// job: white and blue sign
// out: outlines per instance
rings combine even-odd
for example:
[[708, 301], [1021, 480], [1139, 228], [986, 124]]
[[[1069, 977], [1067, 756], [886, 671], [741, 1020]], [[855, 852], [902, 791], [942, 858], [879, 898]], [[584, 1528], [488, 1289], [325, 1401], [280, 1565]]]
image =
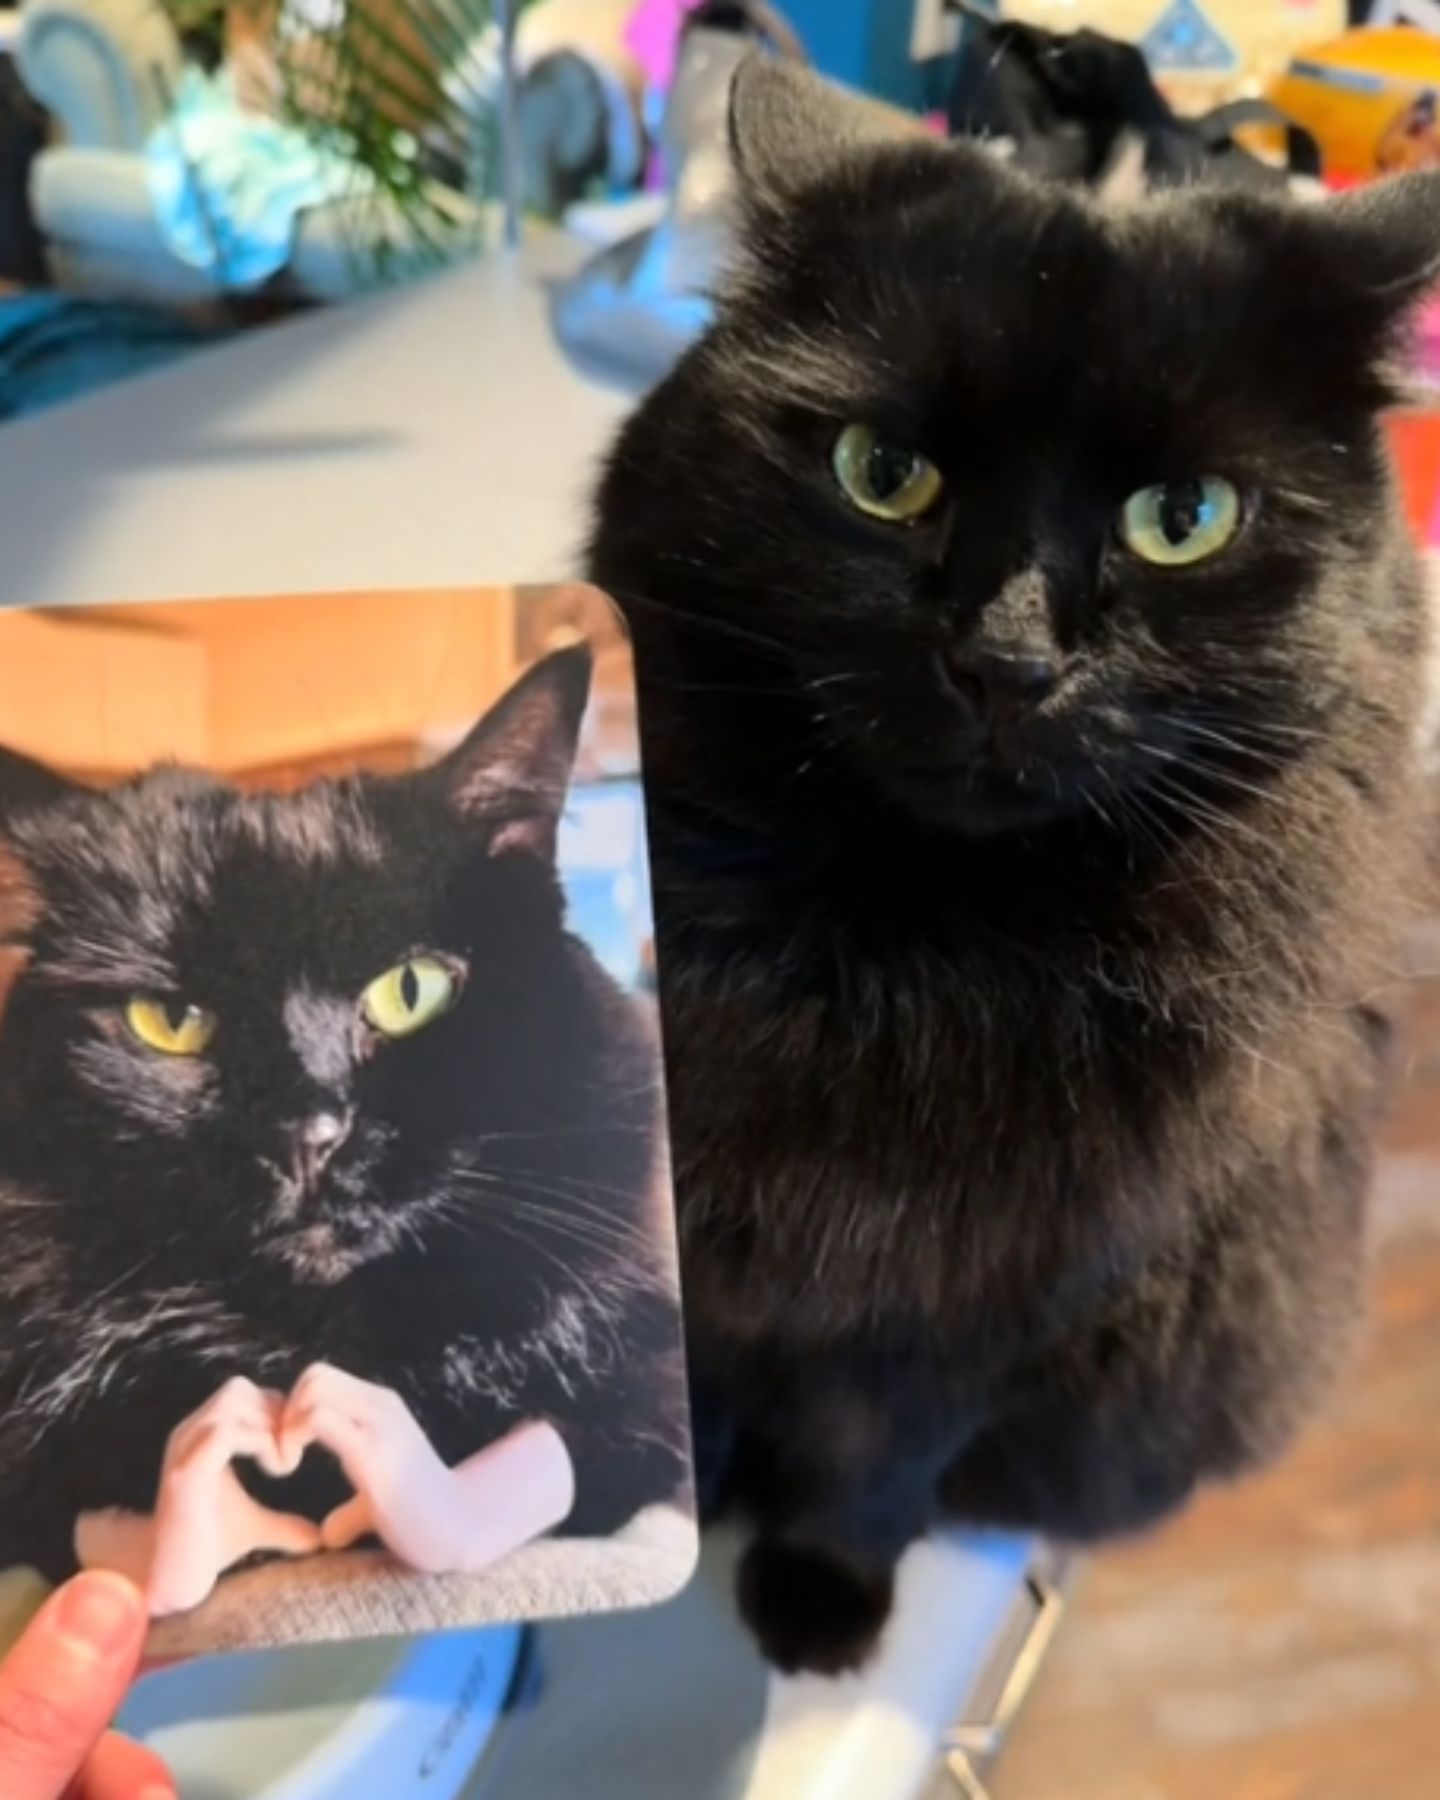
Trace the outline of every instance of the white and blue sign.
[[1202, 72], [1228, 72], [1239, 68], [1241, 59], [1234, 46], [1213, 22], [1199, 0], [1173, 0], [1140, 43], [1151, 66], [1161, 71]]

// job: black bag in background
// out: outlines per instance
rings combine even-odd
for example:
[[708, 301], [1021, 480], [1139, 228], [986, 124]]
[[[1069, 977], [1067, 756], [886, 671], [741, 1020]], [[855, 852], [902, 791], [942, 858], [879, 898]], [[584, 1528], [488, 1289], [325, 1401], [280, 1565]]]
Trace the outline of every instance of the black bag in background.
[[0, 55], [0, 281], [28, 286], [41, 284], [47, 279], [42, 242], [30, 209], [28, 191], [31, 165], [47, 139], [46, 115], [29, 96], [10, 57]]
[[[1113, 169], [1128, 143], [1139, 141], [1147, 184], [1155, 188], [1215, 179], [1259, 188], [1284, 185], [1292, 175], [1319, 175], [1321, 161], [1314, 141], [1262, 101], [1242, 101], [1195, 120], [1179, 118], [1160, 91], [1140, 48], [1088, 29], [1061, 35], [1016, 22], [993, 20], [960, 0], [951, 2], [967, 18], [946, 112], [951, 134], [1008, 140], [1018, 167], [1047, 178], [1098, 186]], [[1249, 123], [1279, 124], [1287, 131], [1289, 170], [1275, 168], [1248, 153], [1234, 140], [1235, 129]]]

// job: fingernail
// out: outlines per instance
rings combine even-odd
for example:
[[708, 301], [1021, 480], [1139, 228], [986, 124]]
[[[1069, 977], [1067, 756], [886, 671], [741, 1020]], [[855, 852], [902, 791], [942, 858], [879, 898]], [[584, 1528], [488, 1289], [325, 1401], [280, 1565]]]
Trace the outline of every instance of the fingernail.
[[62, 1636], [100, 1656], [130, 1645], [139, 1634], [139, 1626], [144, 1617], [143, 1600], [132, 1584], [119, 1576], [99, 1571], [79, 1576], [60, 1591], [56, 1604], [55, 1625]]
[[138, 1796], [138, 1800], [178, 1800], [178, 1791], [173, 1787], [152, 1784], [141, 1790]]

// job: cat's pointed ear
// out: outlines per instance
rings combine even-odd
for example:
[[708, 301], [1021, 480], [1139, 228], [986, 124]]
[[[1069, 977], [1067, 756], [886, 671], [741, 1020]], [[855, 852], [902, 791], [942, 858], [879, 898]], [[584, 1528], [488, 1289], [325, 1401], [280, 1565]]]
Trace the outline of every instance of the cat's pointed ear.
[[522, 849], [553, 861], [558, 826], [570, 782], [591, 682], [592, 657], [583, 645], [553, 654], [529, 670], [496, 704], [465, 740], [430, 773], [443, 786], [448, 803], [464, 817], [488, 829], [491, 855]]
[[1376, 353], [1386, 352], [1423, 302], [1440, 284], [1440, 170], [1423, 170], [1384, 180], [1304, 208], [1311, 229], [1320, 233], [1325, 247], [1325, 267], [1314, 300], [1340, 316], [1354, 337]]
[[928, 145], [943, 155], [944, 149], [918, 118], [831, 83], [803, 65], [756, 52], [738, 67], [731, 90], [729, 124], [732, 159], [745, 195], [759, 204], [784, 204], [826, 178], [858, 152], [898, 143]]
[[28, 756], [0, 745], [0, 832], [4, 832], [7, 822], [24, 812], [34, 810], [85, 790]]
[[1380, 300], [1400, 311], [1420, 302], [1440, 281], [1440, 169], [1405, 174], [1355, 189], [1323, 204], [1323, 210], [1335, 232], [1354, 254], [1354, 276]]

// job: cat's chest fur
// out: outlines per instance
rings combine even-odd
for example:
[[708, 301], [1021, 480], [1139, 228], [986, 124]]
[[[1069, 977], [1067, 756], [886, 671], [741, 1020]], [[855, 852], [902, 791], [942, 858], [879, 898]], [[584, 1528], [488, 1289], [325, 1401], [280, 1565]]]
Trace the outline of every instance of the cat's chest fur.
[[[751, 906], [743, 930], [703, 903], [664, 926], [666, 1020], [689, 1321], [698, 1341], [759, 1343], [778, 1331], [817, 1342], [899, 1331], [974, 1358], [1069, 1324], [1152, 1258], [1181, 1249], [1233, 1184], [1238, 1165], [1269, 1155], [1280, 1137], [1321, 1129], [1328, 1098], [1349, 1105], [1378, 1083], [1371, 1020], [1329, 1007], [1323, 983], [1255, 960], [1248, 985], [1237, 974], [1237, 945], [1219, 928], [1200, 945], [1180, 926], [1147, 951], [1086, 926], [1028, 939], [964, 917], [876, 933], [830, 909]], [[1215, 980], [1232, 984], [1217, 1003]], [[1306, 1027], [1324, 1009], [1324, 1030]]]
[[368, 1270], [333, 1288], [299, 1286], [284, 1275], [259, 1270], [224, 1280], [133, 1279], [95, 1297], [81, 1258], [37, 1242], [30, 1256], [18, 1247], [3, 1288], [6, 1298], [25, 1307], [29, 1329], [22, 1359], [0, 1367], [7, 1389], [16, 1389], [8, 1417], [9, 1431], [43, 1439], [64, 1420], [113, 1404], [115, 1396], [162, 1390], [170, 1397], [160, 1419], [170, 1425], [233, 1374], [286, 1393], [311, 1364], [323, 1360], [402, 1393], [415, 1408], [434, 1419], [506, 1413], [517, 1407], [538, 1368], [582, 1359], [589, 1316], [570, 1296], [534, 1308], [524, 1327], [507, 1336], [487, 1330], [470, 1307], [414, 1282], [395, 1281], [391, 1270]]

